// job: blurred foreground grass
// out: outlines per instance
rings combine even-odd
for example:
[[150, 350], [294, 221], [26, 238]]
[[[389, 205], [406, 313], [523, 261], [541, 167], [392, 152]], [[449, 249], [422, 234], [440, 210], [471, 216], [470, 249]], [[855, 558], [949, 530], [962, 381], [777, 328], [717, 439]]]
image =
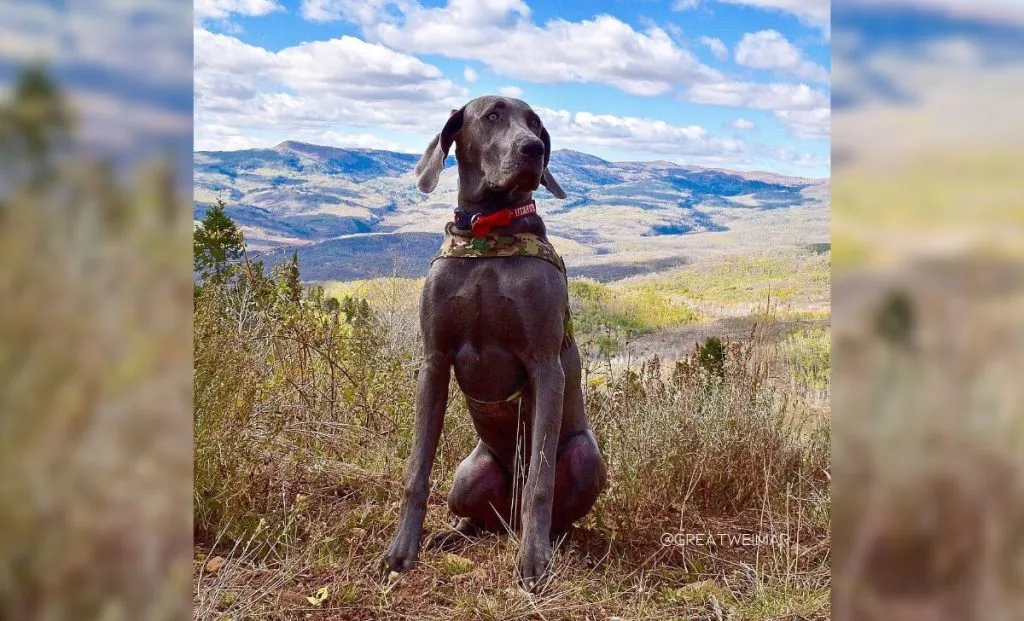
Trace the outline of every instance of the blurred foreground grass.
[[1024, 181], [1016, 153], [966, 145], [923, 153], [886, 171], [864, 166], [838, 170], [833, 184], [833, 246], [836, 258], [833, 286], [834, 385], [832, 405], [835, 503], [832, 524], [835, 549], [833, 611], [836, 620], [915, 619], [960, 620], [1018, 619], [1024, 616], [1024, 392], [1020, 379], [1024, 360]]
[[74, 143], [73, 110], [43, 72], [29, 68], [0, 107], [0, 150], [4, 155], [0, 178], [0, 463], [0, 619], [177, 619], [188, 614], [191, 437], [186, 414], [191, 397], [189, 314], [191, 285], [186, 266], [190, 234], [187, 202], [174, 191], [173, 170], [161, 164], [140, 167], [133, 176], [118, 175], [111, 165], [82, 156]]

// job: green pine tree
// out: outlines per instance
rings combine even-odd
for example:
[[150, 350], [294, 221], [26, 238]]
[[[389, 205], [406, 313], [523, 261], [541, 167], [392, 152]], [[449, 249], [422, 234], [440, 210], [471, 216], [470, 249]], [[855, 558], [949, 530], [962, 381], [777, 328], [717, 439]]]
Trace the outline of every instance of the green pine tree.
[[236, 224], [225, 212], [225, 203], [219, 197], [215, 204], [208, 210], [201, 223], [194, 231], [194, 270], [200, 277], [203, 282], [223, 282], [232, 271], [236, 262], [241, 259], [245, 249], [243, 234]]
[[297, 251], [293, 251], [293, 255], [287, 267], [287, 278], [286, 282], [289, 298], [296, 306], [301, 302], [302, 294], [302, 287], [300, 277], [299, 264], [297, 255]]
[[345, 295], [341, 304], [341, 309], [345, 317], [345, 322], [351, 324], [356, 315], [358, 309], [358, 305], [356, 301], [352, 296]]
[[301, 285], [297, 251], [294, 251], [290, 260], [274, 266], [273, 273], [278, 292], [278, 300], [280, 304], [296, 309], [301, 303], [303, 289]]

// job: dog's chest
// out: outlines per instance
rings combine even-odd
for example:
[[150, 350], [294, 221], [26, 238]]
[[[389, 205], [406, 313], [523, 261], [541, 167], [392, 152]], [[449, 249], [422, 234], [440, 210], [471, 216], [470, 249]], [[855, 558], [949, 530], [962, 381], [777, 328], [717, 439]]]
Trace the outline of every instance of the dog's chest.
[[440, 348], [453, 356], [457, 371], [465, 380], [475, 373], [496, 375], [511, 372], [518, 376], [522, 370], [522, 362], [541, 352], [558, 352], [562, 339], [567, 297], [563, 276], [552, 264], [533, 257], [503, 257], [499, 258], [445, 259], [433, 263], [424, 291], [422, 324], [429, 346]]
[[468, 299], [459, 305], [462, 312], [452, 313], [458, 322], [451, 326], [455, 374], [460, 386], [469, 396], [484, 400], [503, 399], [521, 386], [525, 376], [525, 371], [517, 354], [528, 341], [525, 323], [516, 308], [510, 308], [510, 303], [492, 299]]
[[507, 274], [498, 275], [495, 270], [503, 260], [494, 259], [479, 267], [493, 269], [477, 269], [463, 276], [456, 289], [437, 300], [440, 312], [436, 313], [437, 320], [442, 324], [448, 341], [459, 346], [470, 346], [484, 354], [483, 350], [492, 348], [517, 349], [531, 341], [531, 327], [542, 321], [544, 309], [530, 293], [529, 284], [509, 278]]

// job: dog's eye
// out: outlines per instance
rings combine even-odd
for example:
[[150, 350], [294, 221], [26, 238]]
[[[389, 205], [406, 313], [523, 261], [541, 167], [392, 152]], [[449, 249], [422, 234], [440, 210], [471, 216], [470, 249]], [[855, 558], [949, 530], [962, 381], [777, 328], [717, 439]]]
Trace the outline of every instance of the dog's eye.
[[499, 116], [500, 115], [496, 112], [492, 112], [486, 116], [489, 121], [494, 121], [498, 120]]
[[529, 126], [534, 129], [538, 128], [540, 125], [539, 119], [533, 118], [529, 120]]

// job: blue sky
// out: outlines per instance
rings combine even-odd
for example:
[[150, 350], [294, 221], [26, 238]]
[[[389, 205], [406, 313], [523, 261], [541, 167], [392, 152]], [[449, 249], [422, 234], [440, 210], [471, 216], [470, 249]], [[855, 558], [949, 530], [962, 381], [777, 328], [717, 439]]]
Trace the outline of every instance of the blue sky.
[[195, 19], [195, 146], [196, 150], [264, 147], [288, 139], [340, 146], [360, 146], [419, 152], [451, 111], [478, 95], [503, 93], [522, 98], [537, 109], [551, 133], [555, 148], [571, 148], [614, 160], [669, 160], [681, 163], [819, 177], [829, 175], [829, 119], [830, 37], [828, 0], [624, 0], [543, 2], [524, 0], [197, 0]]

